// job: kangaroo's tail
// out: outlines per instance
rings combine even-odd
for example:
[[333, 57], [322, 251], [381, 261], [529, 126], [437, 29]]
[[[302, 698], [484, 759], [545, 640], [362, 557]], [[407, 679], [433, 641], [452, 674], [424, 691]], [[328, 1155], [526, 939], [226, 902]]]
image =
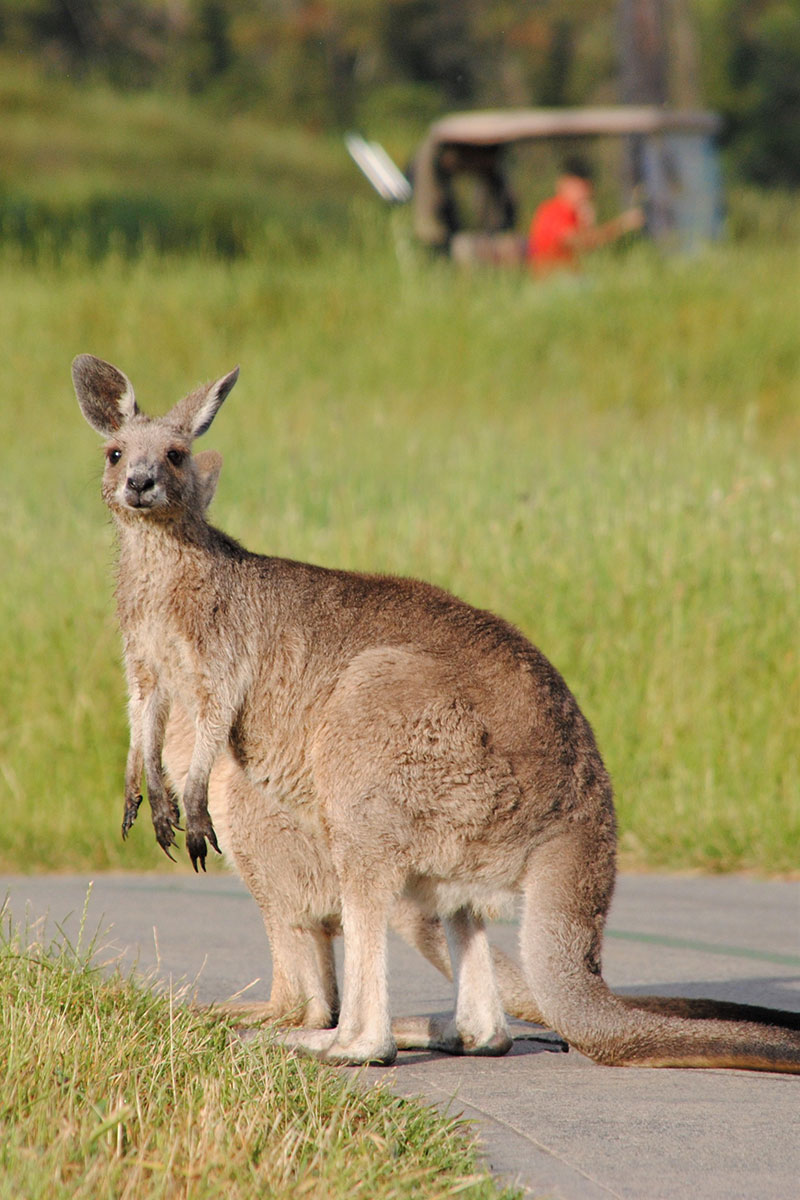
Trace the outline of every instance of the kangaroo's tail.
[[[599, 972], [602, 931], [614, 878], [613, 846], [603, 862], [598, 862], [598, 839], [587, 822], [587, 828], [577, 824], [538, 850], [529, 863], [521, 937], [521, 954], [527, 991], [534, 1003], [529, 1011], [593, 1060], [611, 1065], [736, 1068], [800, 1073], [800, 1014], [712, 1000], [651, 997], [621, 997], [610, 991]], [[524, 1000], [512, 971], [512, 999]], [[512, 1007], [522, 1016], [523, 1003]]]

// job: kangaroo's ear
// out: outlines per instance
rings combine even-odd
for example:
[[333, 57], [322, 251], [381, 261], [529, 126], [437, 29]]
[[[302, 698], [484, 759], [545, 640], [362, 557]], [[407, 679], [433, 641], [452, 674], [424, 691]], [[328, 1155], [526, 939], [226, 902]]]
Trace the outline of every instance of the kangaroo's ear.
[[72, 378], [77, 398], [84, 416], [89, 424], [99, 433], [107, 437], [117, 431], [139, 411], [136, 402], [132, 385], [125, 375], [114, 366], [89, 354], [81, 354], [74, 359], [72, 366]]
[[208, 508], [215, 494], [222, 465], [222, 456], [214, 450], [199, 452], [193, 459], [198, 478], [200, 501], [203, 513]]
[[177, 403], [169, 414], [169, 421], [191, 438], [199, 437], [207, 431], [223, 402], [237, 381], [239, 373], [238, 365], [233, 371], [211, 384], [200, 387]]

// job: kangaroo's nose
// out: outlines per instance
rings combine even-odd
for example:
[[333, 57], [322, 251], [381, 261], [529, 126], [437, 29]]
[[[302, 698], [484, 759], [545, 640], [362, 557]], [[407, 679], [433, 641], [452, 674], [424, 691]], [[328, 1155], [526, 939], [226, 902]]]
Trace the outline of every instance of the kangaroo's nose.
[[136, 472], [128, 475], [126, 483], [131, 490], [136, 492], [140, 495], [154, 487], [155, 483], [154, 477], [148, 473], [142, 472]]

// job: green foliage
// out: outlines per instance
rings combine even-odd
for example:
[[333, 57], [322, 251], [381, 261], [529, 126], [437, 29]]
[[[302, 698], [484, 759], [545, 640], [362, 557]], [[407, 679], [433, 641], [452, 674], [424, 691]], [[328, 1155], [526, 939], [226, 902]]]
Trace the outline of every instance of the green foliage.
[[782, 1], [763, 5], [756, 18], [743, 24], [740, 38], [736, 44], [731, 81], [734, 92], [732, 111], [731, 144], [740, 168], [747, 178], [762, 183], [800, 186], [800, 7]]
[[228, 1023], [164, 996], [157, 997], [135, 980], [105, 975], [88, 964], [92, 945], [48, 943], [5, 927], [0, 934], [0, 1197], [41, 1196], [80, 1198], [135, 1196], [140, 1200], [158, 1197], [252, 1197], [387, 1200], [463, 1197], [473, 1200], [515, 1200], [519, 1193], [500, 1189], [478, 1168], [464, 1125], [380, 1088], [364, 1089], [356, 1078], [297, 1057], [273, 1042], [268, 1031], [260, 1038], [244, 1044]]
[[245, 253], [260, 223], [259, 214], [246, 212], [240, 202], [232, 208], [206, 200], [190, 207], [146, 194], [142, 196], [96, 196], [84, 202], [65, 203], [38, 201], [26, 197], [0, 198], [0, 238], [4, 243], [18, 246], [26, 257], [34, 260], [46, 255], [60, 257], [78, 247], [83, 248], [88, 262], [93, 262], [113, 251], [129, 256], [140, 254], [147, 247], [160, 253], [204, 251], [227, 258]]
[[[361, 122], [372, 135], [407, 119], [411, 104], [417, 127], [450, 108], [611, 103], [619, 99], [621, 20], [633, 21], [637, 0], [626, 9], [618, 0], [476, 0], [286, 0], [281, 5], [249, 0], [73, 0], [6, 0], [0, 18], [0, 50], [29, 56], [52, 75], [105, 80], [128, 90], [154, 87], [199, 95], [229, 111], [256, 111], [274, 118], [338, 129]], [[677, 106], [712, 106], [724, 115], [732, 162], [744, 177], [761, 183], [796, 184], [800, 178], [800, 146], [796, 116], [800, 100], [800, 14], [794, 0], [690, 0], [680, 5], [663, 5], [669, 95]]]

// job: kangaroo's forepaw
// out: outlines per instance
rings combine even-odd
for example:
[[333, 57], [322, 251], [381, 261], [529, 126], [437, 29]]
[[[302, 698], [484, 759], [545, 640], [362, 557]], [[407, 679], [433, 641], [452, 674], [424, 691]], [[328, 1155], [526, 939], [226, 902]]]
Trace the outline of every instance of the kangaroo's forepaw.
[[164, 814], [153, 814], [153, 823], [157, 841], [164, 852], [171, 861], [176, 862], [175, 858], [170, 852], [170, 848], [176, 844], [175, 831], [177, 824], [171, 817]]
[[126, 795], [123, 820], [121, 829], [123, 839], [127, 838], [128, 833], [136, 819], [138, 812], [143, 800], [142, 793]]
[[180, 813], [176, 796], [169, 787], [165, 787], [155, 781], [148, 781], [148, 793], [151, 810], [151, 816], [157, 842], [170, 860], [176, 861], [170, 851], [171, 847], [176, 845], [175, 831], [181, 829], [180, 822]]
[[191, 827], [187, 818], [186, 847], [195, 872], [198, 872], [198, 861], [204, 873], [206, 869], [205, 863], [207, 855], [206, 844], [206, 839], [217, 853], [221, 853], [210, 816], [206, 813], [199, 821], [193, 821]]

